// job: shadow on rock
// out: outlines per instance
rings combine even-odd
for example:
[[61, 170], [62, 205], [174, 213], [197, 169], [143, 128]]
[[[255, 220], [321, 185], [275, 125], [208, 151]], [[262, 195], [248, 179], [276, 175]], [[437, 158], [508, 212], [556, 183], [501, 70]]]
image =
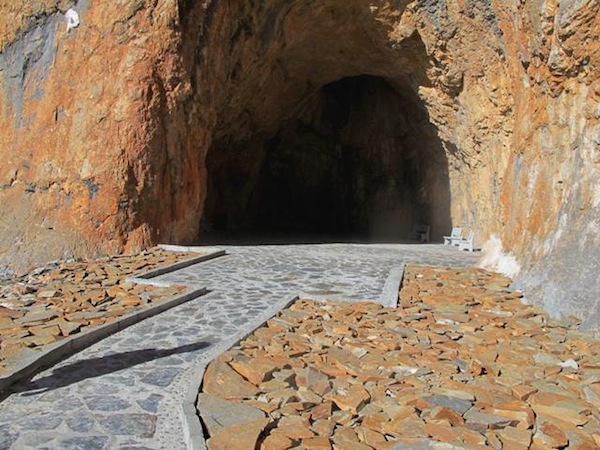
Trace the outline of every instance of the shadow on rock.
[[82, 360], [55, 368], [51, 374], [39, 379], [23, 381], [14, 385], [6, 394], [24, 392], [23, 396], [30, 396], [71, 385], [87, 379], [99, 377], [151, 361], [173, 355], [192, 352], [210, 347], [211, 342], [198, 342], [168, 349], [145, 349], [107, 355], [100, 357]]

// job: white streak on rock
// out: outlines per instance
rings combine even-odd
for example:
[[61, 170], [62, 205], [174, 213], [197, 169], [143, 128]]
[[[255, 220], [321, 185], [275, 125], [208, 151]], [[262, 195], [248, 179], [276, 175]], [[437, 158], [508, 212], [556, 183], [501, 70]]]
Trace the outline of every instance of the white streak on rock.
[[484, 256], [479, 265], [482, 268], [496, 271], [512, 278], [519, 274], [521, 267], [514, 255], [503, 251], [502, 241], [496, 235], [492, 235], [490, 239], [483, 245], [482, 249]]
[[79, 26], [80, 22], [79, 14], [72, 8], [65, 13], [65, 17], [67, 20], [67, 32], [71, 31], [70, 30]]

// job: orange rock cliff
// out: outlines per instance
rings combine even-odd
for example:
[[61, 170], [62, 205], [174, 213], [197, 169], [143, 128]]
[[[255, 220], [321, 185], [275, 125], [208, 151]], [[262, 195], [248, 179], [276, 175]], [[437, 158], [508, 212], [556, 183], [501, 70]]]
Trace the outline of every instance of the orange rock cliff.
[[[429, 223], [436, 241], [454, 225], [475, 231], [476, 239], [495, 255], [492, 262], [514, 276], [530, 298], [554, 314], [570, 313], [582, 317], [590, 328], [600, 324], [598, 300], [600, 245], [600, 5], [597, 0], [395, 0], [298, 0], [285, 2], [266, 0], [126, 0], [115, 2], [47, 0], [0, 0], [0, 200], [0, 265], [19, 269], [56, 258], [135, 250], [157, 242], [182, 243], [201, 241], [206, 230], [271, 229], [363, 235], [384, 240], [407, 235], [414, 223]], [[79, 26], [67, 30], [66, 13], [71, 7], [79, 14]]]

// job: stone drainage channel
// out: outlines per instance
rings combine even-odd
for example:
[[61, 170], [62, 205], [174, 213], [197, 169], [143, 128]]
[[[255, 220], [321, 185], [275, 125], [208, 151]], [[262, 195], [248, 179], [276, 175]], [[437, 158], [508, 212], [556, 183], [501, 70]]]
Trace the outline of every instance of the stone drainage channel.
[[113, 334], [31, 378], [16, 383], [7, 391], [0, 407], [0, 449], [163, 449], [204, 448], [204, 436], [194, 405], [205, 367], [211, 360], [246, 336], [297, 297], [350, 301], [376, 301], [390, 307], [397, 295], [402, 269], [405, 263], [462, 266], [473, 265], [478, 256], [440, 245], [379, 245], [326, 244], [312, 245], [222, 247], [226, 255], [145, 280], [160, 284], [184, 284], [194, 291], [209, 293], [197, 297]]

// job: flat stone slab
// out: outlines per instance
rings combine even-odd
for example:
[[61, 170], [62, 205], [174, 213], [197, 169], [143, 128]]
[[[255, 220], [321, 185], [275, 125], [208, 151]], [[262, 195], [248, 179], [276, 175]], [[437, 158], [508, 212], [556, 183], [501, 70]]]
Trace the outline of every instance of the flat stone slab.
[[[267, 414], [267, 423], [260, 422], [261, 433], [248, 433], [244, 443], [231, 439], [224, 448], [221, 436], [234, 435], [244, 428], [237, 423], [222, 425], [206, 442], [208, 449], [291, 448], [296, 440], [305, 448], [392, 448], [395, 442], [403, 449], [423, 445], [433, 448], [531, 448], [562, 448], [568, 444], [583, 448], [597, 448], [600, 441], [600, 408], [586, 399], [600, 391], [600, 342], [580, 332], [571, 321], [551, 321], [543, 310], [521, 303], [522, 294], [508, 290], [510, 279], [475, 268], [458, 269], [408, 264], [397, 308], [386, 308], [374, 302], [352, 302], [299, 300], [267, 320], [264, 324], [210, 363], [204, 374], [202, 391], [229, 400], [227, 408], [250, 406]], [[442, 313], [447, 305], [466, 307], [466, 317]], [[535, 358], [540, 354], [552, 354], [553, 358]], [[245, 384], [242, 390], [232, 392], [240, 383]]]
[[198, 396], [197, 407], [210, 434], [213, 435], [219, 432], [222, 428], [253, 421], [260, 420], [265, 418], [265, 413], [259, 409], [254, 407], [236, 402], [227, 401], [215, 396], [203, 393]]
[[[355, 301], [378, 301], [391, 269], [409, 261], [433, 264], [466, 266], [476, 261], [476, 256], [435, 245], [354, 245], [336, 244], [251, 247], [223, 247], [228, 255], [157, 277], [163, 283], [185, 285], [192, 289], [208, 287], [211, 292], [115, 333], [27, 380], [13, 386], [0, 404], [0, 442], [6, 442], [9, 449], [44, 447], [62, 449], [66, 439], [76, 443], [84, 435], [90, 438], [89, 445], [170, 450], [179, 450], [190, 446], [189, 436], [194, 433], [181, 419], [181, 404], [191, 405], [190, 417], [194, 417], [194, 399], [187, 399], [189, 387], [195, 384], [207, 363], [284, 306], [294, 297], [306, 291], [321, 292], [329, 285], [333, 292], [326, 297]], [[125, 410], [91, 412], [86, 405], [86, 399], [96, 394], [117, 397], [128, 404]], [[55, 429], [39, 431], [15, 421], [14, 417], [25, 417], [42, 422], [52, 416], [61, 422]], [[159, 383], [147, 383], [158, 370], [167, 367]], [[124, 430], [117, 423], [124, 414], [129, 416]], [[148, 415], [156, 417], [153, 427]], [[63, 403], [69, 398], [69, 408]]]

